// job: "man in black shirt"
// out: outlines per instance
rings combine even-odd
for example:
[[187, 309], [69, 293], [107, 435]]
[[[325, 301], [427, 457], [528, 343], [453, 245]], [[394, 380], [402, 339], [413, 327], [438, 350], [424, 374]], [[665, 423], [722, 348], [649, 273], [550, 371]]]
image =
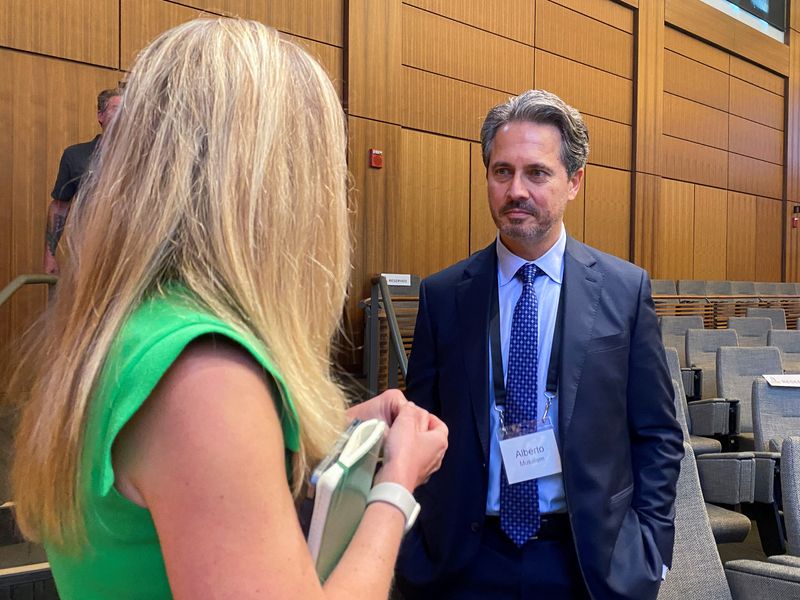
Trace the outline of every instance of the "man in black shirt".
[[[81, 179], [88, 166], [93, 152], [102, 134], [99, 134], [91, 141], [70, 146], [64, 150], [61, 158], [58, 175], [51, 195], [52, 199], [48, 210], [44, 262], [44, 273], [57, 275], [60, 271], [55, 256], [57, 246], [63, 231], [71, 201], [77, 193]], [[121, 89], [110, 89], [101, 91], [97, 100], [97, 119], [103, 132], [113, 118], [121, 101]]]

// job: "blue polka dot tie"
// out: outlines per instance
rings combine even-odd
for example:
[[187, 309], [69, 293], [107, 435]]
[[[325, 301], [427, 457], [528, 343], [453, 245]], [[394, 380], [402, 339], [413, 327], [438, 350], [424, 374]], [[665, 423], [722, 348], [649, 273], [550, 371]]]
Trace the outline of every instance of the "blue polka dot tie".
[[[507, 426], [537, 420], [537, 378], [538, 356], [537, 349], [538, 327], [538, 306], [533, 284], [536, 277], [540, 272], [535, 264], [526, 264], [517, 271], [516, 276], [523, 280], [522, 293], [515, 307], [512, 319], [506, 383], [506, 404], [504, 412], [504, 422]], [[539, 530], [540, 516], [538, 502], [538, 482], [534, 479], [510, 485], [503, 467], [500, 490], [500, 514], [501, 528], [519, 548]]]

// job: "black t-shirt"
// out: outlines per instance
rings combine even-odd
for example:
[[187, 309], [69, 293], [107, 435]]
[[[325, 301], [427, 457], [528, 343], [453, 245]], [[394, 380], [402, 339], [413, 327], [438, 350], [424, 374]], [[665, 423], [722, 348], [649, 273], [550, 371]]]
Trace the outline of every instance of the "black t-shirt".
[[54, 200], [65, 201], [70, 201], [77, 193], [81, 179], [89, 164], [93, 152], [101, 136], [97, 135], [92, 141], [70, 146], [64, 150], [61, 159], [57, 178], [51, 195]]

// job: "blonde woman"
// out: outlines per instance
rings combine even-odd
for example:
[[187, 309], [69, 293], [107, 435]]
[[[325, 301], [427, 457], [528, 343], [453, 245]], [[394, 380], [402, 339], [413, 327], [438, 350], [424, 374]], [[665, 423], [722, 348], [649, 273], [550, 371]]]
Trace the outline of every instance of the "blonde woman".
[[[54, 301], [13, 387], [26, 390], [12, 474], [19, 521], [26, 533], [45, 543], [61, 599], [138, 598], [386, 598], [406, 518], [391, 503], [371, 503], [350, 546], [323, 589], [318, 580], [294, 509], [308, 471], [331, 446], [347, 421], [345, 397], [330, 378], [330, 345], [343, 304], [350, 260], [347, 225], [344, 115], [325, 73], [306, 53], [261, 24], [228, 19], [192, 21], [162, 35], [143, 51], [130, 75], [121, 106], [83, 185], [66, 234], [72, 257], [63, 272]], [[396, 483], [411, 491], [439, 467], [447, 442], [446, 426], [393, 391], [351, 410], [351, 416], [382, 416], [391, 422], [380, 480]]]

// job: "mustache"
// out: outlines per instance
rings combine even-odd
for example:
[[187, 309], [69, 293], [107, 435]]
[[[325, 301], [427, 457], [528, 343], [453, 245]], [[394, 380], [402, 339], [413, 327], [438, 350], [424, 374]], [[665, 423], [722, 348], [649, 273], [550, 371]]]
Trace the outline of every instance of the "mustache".
[[533, 202], [522, 200], [517, 200], [515, 201], [510, 201], [503, 206], [500, 212], [502, 214], [506, 214], [513, 211], [523, 211], [535, 217], [539, 217], [541, 212]]

